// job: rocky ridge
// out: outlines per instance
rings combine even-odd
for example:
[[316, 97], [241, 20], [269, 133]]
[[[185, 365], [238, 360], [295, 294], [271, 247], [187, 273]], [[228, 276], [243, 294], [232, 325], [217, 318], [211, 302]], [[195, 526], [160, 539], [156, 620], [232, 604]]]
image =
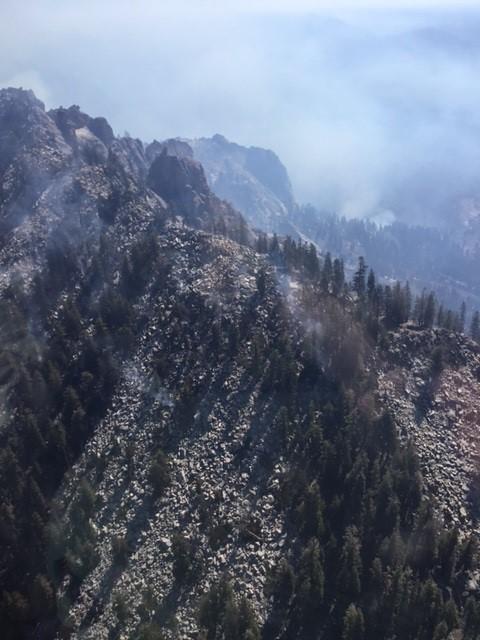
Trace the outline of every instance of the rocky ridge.
[[[277, 418], [288, 385], [279, 393], [266, 385], [269, 370], [254, 370], [256, 354], [263, 349], [280, 369], [282, 353], [292, 380], [302, 379], [305, 347], [298, 311], [306, 292], [294, 277], [277, 274], [267, 258], [245, 245], [254, 237], [239, 213], [212, 193], [203, 169], [180, 141], [150, 148], [131, 138], [113, 138], [107, 122], [84, 114], [76, 107], [48, 112], [29, 92], [0, 92], [0, 118], [13, 121], [12, 130], [28, 133], [1, 137], [5, 150], [0, 217], [6, 224], [0, 256], [2, 292], [10, 296], [17, 286], [22, 295], [38, 294], [43, 285], [45, 318], [33, 318], [32, 325], [44, 321], [45, 341], [57, 321], [61, 332], [97, 337], [102, 359], [113, 355], [119, 372], [104, 416], [95, 422], [60, 485], [49, 512], [47, 561], [53, 566], [69, 566], [58, 589], [60, 631], [55, 627], [56, 637], [89, 638], [134, 637], [142, 620], [158, 621], [169, 638], [198, 638], [197, 610], [203, 594], [227, 573], [237, 594], [246, 596], [260, 625], [269, 620], [273, 605], [267, 588], [277, 562], [295, 557], [298, 532], [281, 507], [282, 486], [291, 469]], [[466, 338], [406, 328], [389, 336], [377, 355], [379, 397], [393, 412], [400, 432], [415, 442], [428, 486], [447, 522], [459, 525], [465, 533], [476, 527], [473, 498], [478, 420], [478, 350]], [[169, 479], [156, 491], [150, 474], [162, 450]], [[342, 450], [330, 443], [330, 474], [349, 457], [349, 441]], [[315, 358], [304, 378], [313, 378], [321, 393], [328, 384]], [[38, 170], [27, 172], [25, 181], [11, 181], [37, 153], [43, 158]], [[354, 328], [352, 298], [347, 296], [333, 305], [350, 317], [345, 325]], [[94, 496], [88, 493], [89, 510], [86, 524], [78, 517], [86, 486], [94, 487]], [[73, 302], [83, 311], [72, 330], [64, 318]], [[314, 448], [319, 431], [316, 414], [310, 416], [311, 438], [299, 441]], [[320, 514], [323, 507], [314, 481], [305, 490]], [[74, 553], [86, 529], [92, 558]], [[441, 342], [443, 367], [432, 373], [432, 353]], [[303, 428], [307, 411], [300, 400], [295, 420]], [[78, 389], [88, 382], [91, 371], [85, 366]], [[263, 157], [251, 168], [261, 178]], [[69, 419], [63, 405], [54, 419]], [[320, 537], [321, 522], [308, 523]], [[80, 410], [74, 427], [84, 427]], [[84, 356], [73, 350], [71, 361]], [[18, 202], [23, 202], [22, 216], [18, 216]], [[19, 101], [18, 114], [10, 103]], [[321, 321], [314, 329], [321, 337]], [[336, 495], [333, 510], [341, 503]]]
[[[180, 638], [196, 633], [196, 613], [199, 596], [227, 570], [263, 620], [268, 614], [268, 602], [264, 593], [267, 574], [276, 562], [284, 542], [283, 519], [275, 505], [276, 477], [284, 471], [280, 464], [272, 473], [262, 470], [265, 439], [269, 438], [274, 409], [258, 399], [261, 380], [249, 380], [242, 362], [252, 348], [251, 340], [244, 345], [237, 365], [234, 355], [206, 369], [199, 364], [207, 345], [205, 333], [218, 324], [236, 324], [245, 308], [256, 307], [256, 276], [264, 262], [255, 253], [223, 237], [230, 234], [244, 242], [253, 237], [239, 214], [210, 191], [201, 165], [194, 160], [161, 153], [149, 164], [144, 145], [129, 138], [115, 139], [105, 119], [91, 118], [75, 107], [47, 112], [32, 93], [11, 89], [0, 93], [0, 116], [5, 123], [10, 117], [20, 131], [26, 128], [25, 141], [16, 145], [4, 136], [0, 155], [9, 161], [4, 171], [0, 217], [10, 224], [0, 253], [3, 291], [20, 282], [25, 291], [34, 290], [40, 274], [56, 269], [72, 277], [74, 298], [87, 283], [98, 261], [104, 261], [106, 283], [116, 288], [125, 265], [121, 263], [146, 233], [157, 232], [159, 253], [168, 261], [167, 281], [160, 292], [157, 272], [149, 273], [147, 290], [135, 305], [135, 314], [143, 319], [135, 353], [124, 364], [107, 416], [99, 423], [77, 463], [73, 466], [56, 498], [51, 525], [60, 527], [62, 539], [76, 538], [75, 504], [83, 481], [89, 479], [96, 488], [98, 502], [89, 525], [94, 532], [98, 562], [72, 601], [69, 581], [60, 588], [66, 623], [74, 637], [107, 637], [116, 623], [114, 605], [116, 596], [125, 596], [132, 614], [124, 629], [133, 630], [140, 620], [138, 610], [146, 589], [175, 616]], [[152, 497], [148, 473], [159, 441], [175, 432], [177, 395], [187, 382], [204, 390], [201, 415], [196, 414], [185, 434], [168, 443], [171, 483], [159, 501]], [[197, 571], [193, 589], [179, 589], [173, 570], [172, 538], [180, 533], [195, 550], [191, 560]], [[278, 297], [271, 281], [270, 302], [264, 301], [249, 332], [275, 331], [270, 315]], [[128, 565], [120, 572], [112, 555], [112, 538], [124, 536], [130, 548]], [[62, 316], [70, 283], [49, 312], [52, 323]], [[161, 354], [168, 362], [168, 373], [159, 378], [153, 360]], [[25, 182], [17, 188], [8, 176], [24, 174]], [[22, 173], [24, 163], [38, 167], [36, 174]], [[186, 319], [195, 307], [202, 311], [198, 321]], [[19, 201], [24, 203], [23, 216], [16, 216]], [[249, 522], [263, 526], [248, 533]], [[31, 159], [37, 155], [44, 160], [38, 165]], [[221, 231], [223, 238], [203, 231]], [[48, 552], [55, 559], [55, 546]]]
[[32, 281], [34, 273], [43, 267], [51, 255], [63, 251], [69, 246], [73, 253], [80, 251], [79, 244], [88, 253], [88, 246], [97, 246], [104, 223], [112, 224], [117, 216], [132, 223], [134, 216], [140, 226], [155, 215], [165, 217], [168, 202], [168, 216], [186, 222], [193, 227], [230, 234], [245, 241], [251, 236], [241, 215], [209, 190], [202, 167], [193, 160], [163, 154], [150, 165], [144, 144], [132, 138], [115, 138], [105, 118], [93, 118], [81, 112], [78, 107], [62, 108], [46, 112], [44, 106], [30, 91], [7, 89], [0, 92], [0, 181], [0, 221], [3, 232], [0, 246], [1, 284], [6, 286], [19, 275], [27, 283]]

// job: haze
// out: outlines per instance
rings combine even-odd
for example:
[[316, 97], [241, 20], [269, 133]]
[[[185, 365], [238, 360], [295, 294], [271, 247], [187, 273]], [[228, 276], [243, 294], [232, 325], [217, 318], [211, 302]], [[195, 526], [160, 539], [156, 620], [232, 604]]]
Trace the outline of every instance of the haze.
[[236, 4], [228, 2], [81, 2], [42, 0], [17, 4], [7, 1], [2, 8], [3, 21], [0, 27], [0, 85], [31, 87], [48, 106], [78, 104], [90, 114], [106, 116], [118, 133], [128, 132], [147, 141], [175, 136], [209, 136], [218, 132], [239, 143], [275, 149], [288, 168], [298, 200], [350, 216], [361, 215], [387, 220], [397, 217], [431, 224], [445, 217], [460, 200], [478, 196], [480, 167], [480, 14], [472, 6], [425, 1], [417, 11], [409, 10], [413, 3], [372, 2], [354, 11], [346, 1], [333, 10], [330, 3], [284, 1]]

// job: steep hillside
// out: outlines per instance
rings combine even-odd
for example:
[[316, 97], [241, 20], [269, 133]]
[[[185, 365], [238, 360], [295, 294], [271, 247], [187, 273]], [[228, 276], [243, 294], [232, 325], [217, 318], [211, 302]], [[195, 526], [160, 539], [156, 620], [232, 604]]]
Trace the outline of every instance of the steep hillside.
[[[0, 91], [1, 219], [2, 223], [0, 309], [1, 349], [0, 510], [0, 623], [4, 638], [160, 639], [165, 638], [343, 640], [477, 638], [480, 632], [480, 605], [474, 583], [478, 566], [473, 506], [464, 497], [475, 492], [475, 475], [460, 477], [466, 488], [452, 490], [451, 509], [439, 504], [436, 461], [443, 450], [436, 435], [421, 439], [416, 433], [450, 421], [446, 384], [456, 374], [468, 392], [451, 437], [477, 429], [475, 409], [477, 347], [465, 338], [433, 330], [432, 298], [420, 298], [413, 310], [408, 286], [383, 287], [361, 262], [352, 282], [346, 281], [341, 259], [319, 259], [314, 245], [252, 232], [240, 214], [211, 191], [204, 170], [181, 140], [147, 147], [132, 138], [116, 138], [105, 120], [86, 115], [77, 107], [46, 112], [30, 91]], [[255, 154], [251, 170], [282, 197], [272, 176], [265, 176], [264, 156]], [[443, 360], [430, 349], [437, 338], [445, 353]], [[420, 392], [440, 380], [435, 397]], [[413, 406], [424, 414], [412, 419]], [[404, 325], [416, 321], [416, 332]]]
[[439, 508], [446, 522], [465, 531], [478, 530], [479, 505], [478, 498], [478, 476], [480, 469], [480, 411], [478, 407], [478, 399], [480, 392], [480, 348], [464, 337], [444, 330], [418, 331], [412, 325], [390, 335], [386, 353], [385, 363], [379, 375], [379, 392], [391, 410], [403, 438], [412, 440], [419, 455], [425, 480], [432, 495], [437, 499]]
[[[125, 363], [107, 414], [97, 427], [57, 498], [59, 522], [73, 517], [72, 510], [82, 481], [95, 488], [96, 506], [91, 516], [96, 528], [98, 563], [81, 584], [70, 613], [74, 629], [83, 629], [87, 637], [100, 638], [117, 625], [114, 609], [115, 597], [125, 596], [129, 612], [136, 612], [146, 592], [165, 608], [165, 622], [176, 612], [179, 637], [185, 637], [195, 627], [196, 600], [226, 570], [251, 602], [263, 609], [266, 605], [262, 595], [267, 570], [278, 561], [284, 536], [283, 518], [275, 507], [271, 487], [275, 473], [280, 474], [281, 466], [271, 475], [276, 446], [270, 437], [276, 402], [262, 397], [259, 380], [249, 375], [249, 355], [255, 335], [276, 332], [277, 298], [272, 290], [260, 303], [255, 277], [260, 265], [256, 257], [223, 240], [212, 240], [177, 231], [160, 241], [159, 252], [171, 255], [172, 270], [160, 289], [156, 273], [137, 312], [145, 317], [131, 357]], [[165, 486], [152, 488], [151, 473], [160, 449], [167, 454]], [[111, 547], [113, 539], [123, 540], [128, 550], [128, 565], [115, 568], [118, 559]], [[247, 331], [240, 338], [248, 343], [241, 349], [234, 331], [244, 322]], [[189, 590], [181, 585], [183, 574], [195, 570]], [[257, 534], [243, 532], [244, 542], [238, 545], [238, 538], [251, 522]], [[129, 626], [140, 621], [138, 613], [128, 620]], [[176, 558], [175, 553], [187, 553], [187, 558]], [[185, 543], [186, 550], [174, 547]], [[62, 587], [68, 593], [69, 582]]]

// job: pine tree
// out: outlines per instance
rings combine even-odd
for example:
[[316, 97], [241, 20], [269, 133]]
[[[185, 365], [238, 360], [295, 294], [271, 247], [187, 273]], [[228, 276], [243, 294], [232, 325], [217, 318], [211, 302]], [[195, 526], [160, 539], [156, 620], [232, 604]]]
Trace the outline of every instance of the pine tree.
[[353, 604], [350, 604], [345, 613], [343, 624], [342, 640], [364, 640], [365, 628], [364, 616], [361, 609]]
[[262, 298], [265, 296], [266, 286], [266, 273], [264, 268], [260, 268], [256, 275], [256, 282], [257, 290], [259, 294], [260, 298]]
[[277, 234], [275, 233], [274, 233], [272, 238], [270, 241], [269, 252], [273, 257], [277, 256], [280, 250], [280, 248]]
[[467, 600], [465, 607], [464, 617], [465, 621], [464, 628], [464, 640], [477, 640], [480, 634], [480, 602], [476, 601], [472, 595]]
[[[320, 267], [316, 249], [313, 243], [310, 243], [306, 252], [305, 261], [305, 265], [307, 270], [309, 274], [312, 279], [317, 280], [319, 276], [320, 272]], [[331, 280], [331, 274], [330, 277]]]
[[168, 461], [164, 453], [160, 449], [155, 455], [149, 471], [149, 480], [151, 485], [152, 485], [154, 497], [159, 497], [166, 489], [170, 481], [170, 474]]
[[276, 599], [281, 606], [285, 606], [290, 600], [294, 592], [296, 579], [294, 572], [288, 561], [284, 558], [282, 558], [276, 570], [273, 579], [272, 590]]
[[338, 594], [347, 601], [357, 598], [361, 590], [361, 585], [362, 563], [360, 550], [361, 545], [356, 527], [348, 527], [345, 533], [341, 557], [341, 565], [338, 577]]
[[33, 583], [31, 599], [31, 604], [34, 614], [35, 615], [41, 617], [48, 617], [55, 605], [55, 591], [47, 578], [42, 575], [37, 575]]
[[480, 313], [479, 311], [475, 311], [472, 317], [470, 329], [470, 334], [473, 340], [480, 342]]
[[437, 316], [436, 311], [436, 302], [435, 295], [432, 291], [427, 295], [424, 290], [419, 298], [418, 296], [415, 304], [414, 315], [415, 321], [422, 327], [431, 329]]
[[356, 292], [360, 299], [363, 299], [366, 289], [366, 276], [367, 266], [363, 257], [361, 256], [358, 261], [358, 266], [357, 270], [354, 275], [353, 280], [353, 288], [355, 292]]
[[306, 537], [311, 537], [313, 536], [320, 537], [324, 532], [323, 509], [324, 507], [317, 482], [312, 482], [308, 487], [304, 497], [298, 508], [299, 517], [302, 534]]
[[114, 563], [124, 568], [127, 564], [130, 551], [129, 545], [126, 538], [121, 536], [113, 536], [111, 543], [112, 555]]
[[443, 327], [447, 330], [450, 331], [454, 329], [455, 327], [455, 320], [453, 312], [451, 309], [448, 309], [445, 315]]
[[424, 316], [422, 325], [430, 329], [432, 327], [434, 322], [435, 316], [436, 304], [434, 292], [430, 292], [426, 300]]
[[174, 557], [173, 572], [176, 579], [182, 581], [186, 578], [192, 566], [193, 550], [190, 541], [181, 534], [176, 532], [172, 538], [172, 552]]
[[297, 582], [297, 593], [298, 605], [301, 610], [304, 617], [310, 622], [323, 601], [324, 595], [324, 573], [323, 562], [318, 539], [312, 538], [307, 545], [301, 556]]
[[412, 295], [409, 282], [407, 281], [405, 288], [404, 294], [405, 296], [405, 322], [407, 322], [410, 318], [410, 317], [412, 310]]
[[367, 296], [370, 304], [371, 306], [373, 302], [375, 297], [376, 287], [376, 280], [375, 275], [372, 269], [370, 269], [369, 272], [367, 280]]
[[443, 328], [444, 328], [445, 320], [445, 313], [444, 309], [443, 304], [440, 304], [437, 312], [437, 316], [436, 323], [438, 327]]
[[342, 260], [336, 258], [333, 263], [333, 294], [337, 296], [341, 294], [343, 290], [345, 282], [344, 265]]
[[258, 253], [264, 254], [268, 253], [268, 244], [267, 235], [264, 233], [259, 233], [257, 240], [257, 244], [256, 249]]
[[461, 305], [459, 317], [458, 330], [459, 332], [463, 333], [465, 329], [466, 315], [466, 303], [463, 301]]
[[324, 260], [321, 277], [321, 285], [324, 292], [328, 292], [330, 288], [333, 278], [334, 273], [332, 264], [331, 255], [328, 251]]
[[423, 326], [424, 322], [424, 316], [426, 301], [426, 295], [424, 290], [421, 295], [416, 297], [413, 314], [415, 322], [420, 326]]

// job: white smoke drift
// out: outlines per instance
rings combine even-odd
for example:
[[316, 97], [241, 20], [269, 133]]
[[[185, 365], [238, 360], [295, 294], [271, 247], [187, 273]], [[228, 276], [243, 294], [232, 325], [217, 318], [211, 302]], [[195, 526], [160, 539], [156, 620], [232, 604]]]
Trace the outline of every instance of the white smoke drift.
[[289, 169], [298, 199], [347, 216], [368, 216], [383, 222], [396, 217], [429, 224], [450, 216], [459, 199], [478, 196], [480, 181], [480, 84], [480, 13], [450, 3], [450, 11], [437, 10], [449, 2], [415, 2], [416, 11], [401, 10], [413, 2], [361, 2], [390, 11], [333, 11], [332, 3], [290, 0], [240, 3], [188, 2], [86, 2], [42, 0], [19, 5], [11, 0], [4, 0], [0, 28], [0, 85], [21, 83], [32, 86], [52, 106], [81, 102], [82, 108], [93, 115], [106, 115], [119, 133], [127, 129], [141, 139], [208, 136], [218, 132], [237, 142], [275, 149]]

